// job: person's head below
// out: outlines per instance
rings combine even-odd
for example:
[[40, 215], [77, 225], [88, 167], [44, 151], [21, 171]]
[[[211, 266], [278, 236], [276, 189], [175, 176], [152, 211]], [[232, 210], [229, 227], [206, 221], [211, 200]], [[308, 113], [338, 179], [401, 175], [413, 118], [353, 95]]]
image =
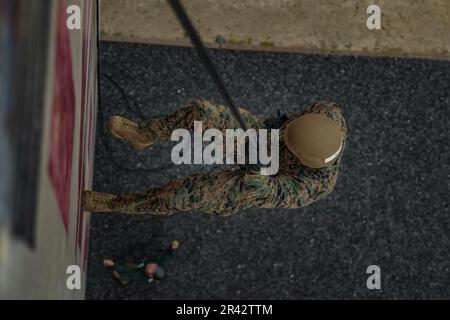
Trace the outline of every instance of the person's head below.
[[148, 263], [145, 267], [145, 275], [146, 273], [147, 277], [152, 278], [156, 280], [159, 280], [163, 278], [165, 274], [165, 272], [163, 268], [156, 263]]
[[177, 250], [179, 248], [180, 244], [178, 240], [174, 240], [172, 241], [170, 246], [171, 250]]
[[328, 167], [334, 163], [341, 153], [344, 141], [344, 133], [340, 125], [335, 121], [322, 114], [309, 113], [301, 116], [288, 123], [284, 131], [284, 140], [287, 147], [299, 160], [304, 166], [316, 169]]

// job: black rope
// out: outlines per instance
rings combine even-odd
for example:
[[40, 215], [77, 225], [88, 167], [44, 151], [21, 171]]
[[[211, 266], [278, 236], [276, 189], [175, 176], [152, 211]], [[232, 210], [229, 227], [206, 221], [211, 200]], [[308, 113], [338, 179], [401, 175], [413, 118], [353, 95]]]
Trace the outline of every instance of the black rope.
[[194, 46], [198, 56], [200, 60], [205, 67], [207, 71], [210, 75], [219, 91], [226, 104], [229, 108], [231, 110], [232, 114], [238, 122], [243, 130], [247, 129], [246, 123], [245, 123], [239, 110], [234, 104], [222, 80], [216, 70], [216, 69], [209, 58], [202, 42], [199, 37], [197, 32], [191, 23], [189, 18], [186, 13], [180, 1], [176, 0], [168, 0], [171, 6], [185, 30], [189, 36]]

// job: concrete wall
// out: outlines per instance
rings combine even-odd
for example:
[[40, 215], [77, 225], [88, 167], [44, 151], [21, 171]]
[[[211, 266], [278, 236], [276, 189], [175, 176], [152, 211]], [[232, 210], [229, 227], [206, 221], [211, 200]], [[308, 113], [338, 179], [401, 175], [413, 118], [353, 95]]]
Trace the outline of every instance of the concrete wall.
[[[96, 2], [88, 0], [72, 0], [68, 3], [64, 0], [54, 0], [52, 6], [47, 76], [44, 106], [43, 132], [41, 145], [37, 201], [37, 216], [34, 248], [14, 237], [7, 231], [2, 232], [2, 252], [0, 268], [0, 294], [2, 298], [37, 299], [84, 299], [89, 217], [81, 211], [81, 190], [90, 188], [92, 182], [94, 137], [97, 105], [96, 42]], [[52, 150], [56, 150], [56, 164], [67, 159], [70, 173], [67, 180], [62, 180], [62, 184], [68, 187], [69, 198], [66, 209], [57, 199], [62, 195], [60, 187], [51, 176], [51, 164]], [[74, 93], [73, 109], [62, 109], [62, 113], [72, 110], [72, 130], [68, 127], [58, 128], [61, 117], [55, 116], [55, 105], [71, 103], [57, 96], [70, 91]], [[82, 30], [67, 30], [65, 23], [66, 9], [68, 4], [77, 4], [82, 10]], [[66, 285], [66, 268], [70, 265], [78, 265], [81, 270], [81, 290], [69, 290]], [[68, 36], [69, 51], [64, 62], [57, 53], [58, 31]], [[71, 78], [68, 83], [73, 83], [73, 87], [58, 84], [58, 72], [67, 72], [71, 70]], [[58, 140], [55, 134], [65, 135], [65, 140]], [[72, 144], [72, 149], [63, 147], [69, 140]], [[61, 213], [67, 209], [66, 221]]]

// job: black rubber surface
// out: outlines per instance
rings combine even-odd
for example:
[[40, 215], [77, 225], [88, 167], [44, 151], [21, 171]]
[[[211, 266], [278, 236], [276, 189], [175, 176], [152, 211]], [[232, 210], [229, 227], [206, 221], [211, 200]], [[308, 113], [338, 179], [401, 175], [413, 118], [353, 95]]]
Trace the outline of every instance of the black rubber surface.
[[[199, 212], [180, 213], [166, 218], [117, 214], [92, 214], [87, 295], [89, 299], [240, 299], [359, 298], [450, 298], [450, 221], [449, 214], [450, 174], [449, 121], [450, 109], [450, 63], [445, 61], [365, 57], [345, 57], [292, 54], [224, 51], [211, 50], [211, 55], [237, 104], [264, 117], [275, 117], [278, 110], [290, 113], [318, 100], [333, 100], [342, 107], [348, 123], [349, 138], [337, 187], [329, 197], [306, 208], [291, 210], [249, 210], [226, 219]], [[195, 97], [221, 102], [215, 88], [190, 48], [120, 43], [101, 43], [101, 98], [96, 145], [95, 190], [113, 193], [127, 193], [157, 186], [171, 179], [212, 168], [199, 166], [172, 166], [170, 159], [170, 145], [160, 145], [138, 152], [107, 134], [106, 125], [109, 115], [118, 114], [135, 120], [169, 114]], [[137, 258], [147, 256], [164, 247], [175, 237], [182, 242], [179, 255], [168, 272], [168, 277], [156, 285], [133, 285], [123, 287], [112, 280], [100, 264], [103, 258], [129, 256]], [[366, 288], [366, 268], [373, 264], [381, 266], [382, 290], [371, 291]]]

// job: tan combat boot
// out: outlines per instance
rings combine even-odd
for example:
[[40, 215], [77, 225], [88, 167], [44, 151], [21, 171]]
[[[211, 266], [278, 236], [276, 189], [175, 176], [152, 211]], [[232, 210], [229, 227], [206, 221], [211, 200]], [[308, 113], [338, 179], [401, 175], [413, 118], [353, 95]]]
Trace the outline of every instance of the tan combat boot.
[[144, 149], [154, 143], [139, 130], [139, 125], [132, 121], [122, 117], [118, 116], [112, 116], [110, 119], [109, 125], [111, 133], [116, 137], [128, 141], [134, 149], [139, 150]]
[[83, 191], [82, 200], [83, 210], [89, 212], [109, 212], [113, 211], [111, 207], [111, 204], [115, 196], [110, 194], [100, 193], [92, 191]]

